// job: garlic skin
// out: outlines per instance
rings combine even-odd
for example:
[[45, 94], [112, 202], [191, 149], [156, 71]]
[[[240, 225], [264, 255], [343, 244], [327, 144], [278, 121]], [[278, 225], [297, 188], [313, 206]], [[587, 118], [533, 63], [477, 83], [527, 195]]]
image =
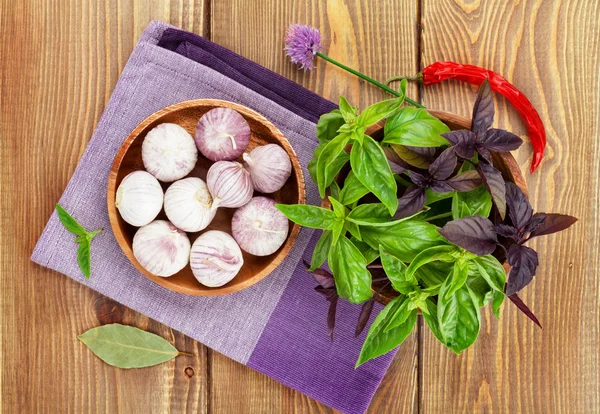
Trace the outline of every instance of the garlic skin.
[[250, 177], [250, 173], [238, 162], [224, 161], [218, 161], [211, 166], [207, 174], [207, 186], [213, 198], [213, 208], [222, 207], [236, 208], [244, 205], [251, 200], [254, 188]]
[[198, 149], [205, 157], [212, 161], [233, 160], [237, 158], [243, 154], [250, 141], [251, 130], [246, 120], [237, 111], [227, 108], [214, 108], [203, 115], [200, 119], [197, 125], [194, 138]]
[[193, 244], [190, 254], [190, 263], [192, 271], [197, 280], [202, 284], [209, 287], [216, 287], [223, 286], [234, 278], [238, 273], [244, 263], [242, 253], [236, 241], [228, 234], [222, 231], [212, 230], [204, 233], [197, 238]]
[[147, 172], [139, 170], [128, 174], [121, 182], [116, 193], [115, 205], [124, 221], [133, 226], [140, 227], [148, 224], [156, 218], [162, 208], [163, 202], [163, 191], [157, 179]]
[[164, 197], [164, 207], [167, 217], [171, 222], [176, 227], [187, 232], [197, 232], [206, 228], [215, 216], [216, 209], [212, 209], [212, 197], [205, 182], [201, 179], [196, 177], [188, 177], [173, 183], [167, 190]]
[[286, 216], [274, 207], [275, 201], [268, 198], [259, 196], [252, 198], [252, 200], [234, 213], [232, 220], [232, 234], [242, 250], [257, 256], [267, 256], [277, 251], [283, 244], [287, 237], [289, 229], [289, 222]]
[[255, 189], [260, 192], [265, 193], [272, 193], [281, 189], [291, 174], [292, 166], [290, 158], [285, 150], [277, 144], [267, 144], [267, 145], [256, 147], [248, 154], [243, 155], [246, 169], [250, 172], [252, 181]]
[[186, 233], [179, 229], [169, 222], [164, 220], [155, 220], [149, 224], [138, 229], [133, 239], [133, 252], [135, 257], [138, 261], [147, 271], [156, 276], [165, 277], [171, 276], [183, 269], [188, 264], [191, 245]]
[[181, 179], [190, 173], [195, 166], [198, 156], [198, 152], [193, 138], [185, 129], [178, 125], [170, 123], [164, 123], [157, 126], [147, 133], [142, 145], [142, 158], [145, 169], [159, 180], [165, 182], [172, 182]]

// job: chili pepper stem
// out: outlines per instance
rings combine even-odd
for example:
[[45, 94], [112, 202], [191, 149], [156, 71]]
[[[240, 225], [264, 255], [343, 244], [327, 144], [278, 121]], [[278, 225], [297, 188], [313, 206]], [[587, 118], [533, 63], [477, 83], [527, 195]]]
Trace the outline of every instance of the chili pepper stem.
[[[318, 51], [315, 55], [320, 57], [329, 62], [349, 72], [370, 83], [393, 95], [399, 97], [400, 93], [377, 81], [341, 63], [336, 61], [328, 56]], [[420, 108], [424, 108], [424, 106], [413, 100], [411, 98], [405, 97], [405, 101], [411, 104], [416, 107]]]

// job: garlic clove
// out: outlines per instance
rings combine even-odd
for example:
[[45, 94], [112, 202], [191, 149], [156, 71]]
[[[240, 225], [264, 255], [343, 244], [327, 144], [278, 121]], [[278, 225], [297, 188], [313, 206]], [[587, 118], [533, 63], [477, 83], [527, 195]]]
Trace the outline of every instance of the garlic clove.
[[196, 177], [189, 177], [175, 182], [169, 186], [164, 197], [164, 204], [165, 212], [169, 220], [178, 228], [187, 232], [197, 232], [206, 228], [215, 216], [216, 210], [212, 208], [212, 197], [205, 182], [201, 179]]
[[285, 150], [278, 145], [274, 144], [267, 144], [267, 145], [256, 147], [248, 154], [243, 155], [246, 169], [250, 172], [252, 181], [255, 189], [260, 192], [265, 193], [272, 193], [281, 189], [291, 174], [292, 166], [290, 158]]
[[215, 108], [204, 114], [200, 119], [197, 125], [195, 133], [195, 141], [199, 150], [204, 156], [213, 161], [229, 160], [233, 160], [242, 155], [249, 143], [251, 131], [246, 119], [236, 111], [228, 108]]
[[211, 166], [207, 174], [207, 186], [213, 198], [213, 208], [222, 207], [236, 208], [244, 205], [251, 200], [254, 188], [250, 177], [250, 173], [238, 162], [224, 161], [218, 161]]
[[191, 249], [190, 256], [190, 263], [192, 271], [197, 280], [202, 284], [209, 287], [217, 287], [222, 286], [230, 281], [237, 275], [243, 264], [243, 258], [241, 250], [235, 240], [228, 234], [222, 231], [212, 230], [204, 233], [196, 239]]
[[164, 123], [157, 126], [147, 133], [142, 145], [142, 158], [145, 169], [159, 180], [165, 182], [172, 182], [181, 179], [190, 173], [195, 166], [198, 156], [198, 152], [193, 138], [185, 129], [178, 125], [170, 123]]
[[248, 203], [234, 212], [232, 220], [232, 234], [242, 250], [257, 256], [267, 256], [277, 251], [283, 244], [287, 237], [289, 229], [289, 223], [286, 216], [274, 207], [275, 201], [268, 198], [259, 196], [254, 198]]
[[133, 239], [133, 252], [135, 257], [138, 261], [147, 271], [156, 276], [165, 277], [171, 276], [183, 269], [188, 264], [191, 245], [186, 233], [176, 227], [170, 222], [163, 220], [155, 220], [149, 224], [138, 229]]
[[115, 204], [120, 214], [124, 221], [131, 225], [139, 227], [143, 226], [154, 220], [162, 209], [163, 201], [163, 191], [157, 179], [146, 171], [134, 171], [126, 176], [121, 182], [117, 190]]

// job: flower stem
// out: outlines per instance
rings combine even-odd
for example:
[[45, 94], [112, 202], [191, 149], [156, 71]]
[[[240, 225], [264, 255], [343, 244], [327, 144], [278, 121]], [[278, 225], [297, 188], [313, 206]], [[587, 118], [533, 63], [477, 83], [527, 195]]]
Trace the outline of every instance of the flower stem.
[[[317, 52], [316, 55], [333, 64], [357, 76], [362, 79], [367, 81], [376, 86], [387, 92], [396, 96], [401, 96], [399, 92], [394, 90], [390, 88], [384, 84], [375, 80], [341, 63], [334, 60], [321, 52]], [[420, 108], [424, 108], [424, 106], [413, 100], [405, 96], [405, 101], [411, 104], [416, 107]]]
[[430, 221], [438, 219], [452, 216], [452, 212], [447, 212], [438, 215], [426, 218], [425, 221]]

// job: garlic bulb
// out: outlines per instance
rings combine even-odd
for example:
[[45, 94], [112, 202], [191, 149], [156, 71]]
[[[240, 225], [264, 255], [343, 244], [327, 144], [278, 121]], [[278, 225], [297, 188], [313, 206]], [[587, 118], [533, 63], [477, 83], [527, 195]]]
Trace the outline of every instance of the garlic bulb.
[[292, 167], [290, 159], [286, 151], [278, 145], [274, 144], [269, 144], [255, 148], [248, 154], [244, 154], [243, 157], [247, 169], [250, 173], [254, 188], [258, 191], [264, 193], [272, 193], [281, 189], [291, 174]]
[[233, 238], [228, 234], [222, 231], [212, 230], [204, 233], [197, 238], [193, 244], [190, 255], [190, 263], [192, 271], [197, 280], [202, 284], [209, 287], [216, 287], [224, 285], [230, 281], [237, 275], [243, 264], [243, 259], [241, 250]]
[[163, 123], [152, 129], [146, 136], [142, 145], [142, 158], [145, 169], [153, 175], [159, 180], [165, 182], [172, 182], [182, 178], [189, 174], [195, 166], [198, 155], [194, 140], [192, 137], [185, 129], [178, 125], [170, 123]]
[[131, 225], [139, 227], [147, 224], [154, 220], [161, 210], [163, 203], [163, 192], [159, 182], [156, 178], [147, 172], [143, 171], [134, 171], [126, 176], [121, 182], [117, 190], [115, 204], [120, 214], [124, 221]]
[[199, 150], [204, 156], [213, 161], [230, 160], [234, 160], [243, 154], [250, 140], [251, 129], [244, 117], [234, 110], [227, 108], [215, 108], [204, 114], [200, 119], [197, 125], [195, 133], [195, 141]]
[[234, 213], [232, 220], [232, 234], [242, 250], [257, 256], [267, 256], [277, 251], [283, 244], [287, 237], [289, 229], [289, 223], [286, 216], [274, 207], [276, 201], [261, 196], [252, 198], [252, 200]]
[[169, 220], [178, 228], [187, 232], [197, 232], [207, 227], [215, 216], [216, 209], [212, 209], [212, 197], [209, 192], [208, 187], [202, 179], [195, 177], [188, 177], [173, 183], [167, 190], [164, 197], [164, 204], [165, 212]]
[[135, 257], [144, 269], [156, 276], [165, 277], [171, 276], [178, 272], [188, 264], [190, 249], [190, 242], [185, 232], [177, 228], [169, 222], [164, 220], [156, 220], [151, 223], [138, 229], [133, 239], [133, 252]]
[[238, 162], [224, 161], [218, 161], [211, 166], [207, 174], [207, 182], [208, 188], [213, 198], [213, 209], [217, 207], [226, 207], [235, 208], [243, 206], [252, 198], [253, 190], [253, 185], [248, 171]]

